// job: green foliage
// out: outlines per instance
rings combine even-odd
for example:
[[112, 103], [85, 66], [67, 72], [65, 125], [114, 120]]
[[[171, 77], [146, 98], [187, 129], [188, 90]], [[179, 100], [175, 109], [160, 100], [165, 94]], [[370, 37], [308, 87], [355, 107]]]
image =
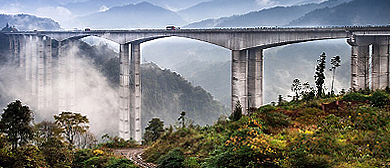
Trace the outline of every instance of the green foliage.
[[72, 168], [81, 168], [85, 165], [84, 164], [83, 162], [93, 157], [94, 155], [92, 151], [92, 149], [79, 149], [81, 150], [76, 150], [73, 155], [74, 157], [74, 159], [72, 163]]
[[83, 116], [79, 113], [67, 112], [63, 112], [58, 115], [54, 115], [55, 121], [56, 124], [59, 125], [65, 138], [69, 143], [71, 145], [68, 147], [72, 148], [74, 144], [74, 139], [77, 134], [82, 134], [86, 133], [89, 127], [88, 125], [89, 121], [87, 117]]
[[41, 145], [40, 149], [48, 166], [55, 168], [57, 167], [61, 167], [65, 168], [68, 167], [70, 168], [72, 164], [73, 156], [73, 152], [67, 149], [67, 145], [62, 142], [59, 139], [52, 137], [42, 144]]
[[315, 82], [317, 90], [317, 95], [318, 97], [322, 97], [323, 96], [323, 92], [324, 90], [323, 85], [325, 81], [325, 76], [324, 72], [326, 64], [326, 54], [323, 52], [320, 56], [320, 57], [317, 61], [318, 64], [317, 64], [315, 73], [314, 78], [315, 78]]
[[17, 150], [14, 156], [14, 162], [12, 167], [21, 167], [28, 168], [45, 167], [46, 165], [44, 158], [41, 152], [36, 146], [30, 145], [24, 145], [17, 149]]
[[23, 106], [21, 102], [22, 101], [17, 100], [14, 102], [12, 102], [8, 104], [6, 109], [4, 109], [4, 113], [1, 116], [0, 125], [0, 129], [1, 133], [7, 134], [7, 138], [10, 143], [11, 143], [12, 147], [12, 149], [16, 149], [17, 147], [29, 143], [27, 142], [33, 138], [33, 128], [31, 124], [33, 120], [32, 112], [30, 110], [28, 106]]
[[115, 159], [110, 162], [113, 162], [109, 165], [108, 166], [107, 168], [138, 168], [138, 166], [135, 166], [131, 160], [127, 159]]
[[347, 101], [358, 101], [363, 102], [367, 100], [368, 100], [368, 96], [365, 95], [361, 93], [353, 92], [348, 94], [347, 94], [342, 97], [342, 100]]
[[184, 159], [183, 152], [178, 148], [176, 148], [166, 154], [160, 157], [157, 161], [158, 165], [157, 168], [182, 168], [183, 166]]
[[[149, 161], [156, 162], [160, 156], [165, 156], [174, 149], [182, 151], [184, 158], [183, 167], [313, 167], [383, 167], [389, 163], [390, 152], [390, 109], [385, 105], [375, 105], [371, 100], [386, 100], [387, 94], [379, 92], [368, 96], [358, 93], [348, 93], [341, 97], [322, 99], [321, 98], [309, 101], [297, 101], [287, 102], [277, 107], [269, 105], [262, 106], [255, 112], [241, 118], [235, 122], [218, 121], [214, 125], [201, 128], [188, 128], [168, 131], [145, 151], [145, 156]], [[328, 111], [322, 111], [320, 104], [327, 104], [339, 100], [338, 107]]]
[[237, 101], [235, 105], [235, 108], [233, 112], [229, 117], [230, 120], [234, 121], [238, 121], [242, 116], [242, 110], [243, 110], [241, 105], [239, 101]]
[[148, 125], [145, 129], [145, 132], [143, 136], [144, 142], [145, 143], [147, 144], [156, 141], [164, 132], [164, 125], [163, 121], [162, 121], [158, 118], [153, 118], [153, 119], [149, 121]]
[[196, 157], [189, 157], [185, 158], [185, 159], [183, 163], [183, 166], [186, 168], [199, 168], [200, 166], [200, 165], [197, 160]]
[[295, 100], [298, 100], [299, 98], [299, 94], [302, 89], [303, 85], [302, 87], [302, 84], [299, 79], [295, 78], [297, 79], [294, 79], [291, 87], [291, 91], [295, 92], [296, 95], [292, 98]]
[[113, 137], [110, 137], [108, 142], [100, 144], [100, 146], [104, 147], [117, 149], [130, 148], [135, 148], [139, 147], [139, 143], [138, 145], [137, 142], [131, 139], [129, 140], [124, 140], [124, 139], [117, 136]]
[[382, 107], [389, 104], [390, 102], [388, 94], [386, 92], [379, 90], [378, 90], [374, 92], [369, 98], [371, 104], [375, 107]]

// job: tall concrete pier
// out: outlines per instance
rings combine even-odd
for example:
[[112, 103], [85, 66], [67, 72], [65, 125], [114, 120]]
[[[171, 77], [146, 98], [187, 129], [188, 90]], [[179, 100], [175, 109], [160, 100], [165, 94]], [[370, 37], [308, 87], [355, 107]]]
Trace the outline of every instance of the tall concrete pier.
[[[369, 27], [331, 27], [309, 28], [276, 28], [272, 27], [244, 28], [200, 29], [184, 29], [176, 30], [154, 29], [122, 30], [63, 31], [41, 31], [7, 32], [9, 39], [9, 52], [13, 53], [12, 61], [21, 67], [25, 67], [26, 73], [26, 80], [31, 83], [31, 95], [37, 96], [37, 103], [39, 108], [43, 108], [47, 105], [55, 103], [41, 98], [45, 94], [54, 96], [53, 89], [42, 90], [42, 86], [53, 86], [52, 81], [53, 74], [52, 66], [58, 67], [58, 75], [60, 79], [58, 87], [58, 105], [60, 110], [70, 109], [75, 103], [75, 70], [74, 53], [65, 49], [67, 43], [89, 36], [96, 36], [120, 43], [119, 56], [120, 60], [119, 107], [119, 136], [125, 139], [133, 138], [136, 142], [141, 142], [142, 135], [141, 124], [141, 111], [142, 99], [140, 73], [140, 44], [155, 39], [174, 36], [194, 39], [223, 47], [231, 50], [232, 60], [231, 68], [232, 72], [231, 81], [231, 104], [232, 110], [238, 101], [242, 105], [243, 113], [247, 113], [248, 108], [261, 106], [263, 102], [263, 50], [268, 48], [301, 42], [330, 39], [346, 38], [351, 47], [351, 88], [358, 89], [370, 88], [377, 89], [389, 86], [389, 60], [390, 26], [385, 26]], [[52, 54], [57, 53], [58, 64], [53, 65]], [[57, 48], [52, 46], [52, 39], [58, 42]]]

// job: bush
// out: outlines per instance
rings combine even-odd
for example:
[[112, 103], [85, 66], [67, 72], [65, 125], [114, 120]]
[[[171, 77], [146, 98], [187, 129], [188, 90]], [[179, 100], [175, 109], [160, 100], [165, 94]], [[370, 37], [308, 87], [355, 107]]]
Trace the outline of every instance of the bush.
[[136, 168], [139, 166], [135, 166], [131, 160], [125, 159], [116, 159], [112, 161], [112, 163], [106, 168]]
[[368, 100], [368, 96], [364, 95], [365, 94], [359, 93], [354, 92], [343, 96], [342, 99], [342, 100], [347, 101], [366, 101]]
[[164, 155], [159, 158], [157, 162], [158, 164], [157, 168], [181, 168], [183, 167], [183, 163], [184, 159], [183, 152], [178, 148], [174, 148], [173, 150]]
[[375, 107], [382, 107], [388, 104], [389, 104], [389, 99], [387, 94], [383, 91], [378, 90], [374, 92], [369, 98], [371, 104]]

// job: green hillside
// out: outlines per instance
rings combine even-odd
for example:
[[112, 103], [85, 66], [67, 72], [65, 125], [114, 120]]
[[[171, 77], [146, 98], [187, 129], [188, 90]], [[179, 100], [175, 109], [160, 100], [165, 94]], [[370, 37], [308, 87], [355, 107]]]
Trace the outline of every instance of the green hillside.
[[202, 127], [189, 126], [185, 128], [180, 128], [175, 131], [170, 130], [144, 152], [144, 159], [157, 163], [161, 167], [168, 165], [178, 165], [182, 167], [257, 167], [347, 167], [385, 167], [389, 165], [390, 149], [390, 120], [389, 97], [390, 89], [385, 91], [362, 91], [349, 93], [335, 97], [309, 100], [301, 100], [283, 103], [277, 106], [267, 105], [259, 108], [249, 115], [243, 117], [237, 121], [232, 121], [221, 119], [214, 126]]

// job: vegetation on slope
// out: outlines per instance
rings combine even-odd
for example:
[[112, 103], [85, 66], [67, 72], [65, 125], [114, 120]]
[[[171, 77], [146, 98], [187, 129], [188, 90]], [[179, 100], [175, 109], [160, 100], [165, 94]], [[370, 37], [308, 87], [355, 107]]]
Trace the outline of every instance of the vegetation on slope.
[[390, 122], [389, 90], [383, 91], [379, 90], [374, 92], [368, 91], [353, 92], [335, 97], [309, 100], [298, 100], [290, 102], [284, 102], [277, 106], [265, 105], [249, 115], [243, 117], [237, 121], [229, 121], [221, 118], [214, 126], [201, 127], [192, 125], [185, 128], [179, 128], [175, 131], [169, 130], [144, 153], [144, 158], [152, 162], [158, 163], [163, 168], [165, 163], [164, 158], [169, 156], [176, 157], [179, 150], [183, 155], [184, 159], [171, 159], [172, 163], [180, 161], [183, 167], [384, 167], [389, 165], [390, 149]]

